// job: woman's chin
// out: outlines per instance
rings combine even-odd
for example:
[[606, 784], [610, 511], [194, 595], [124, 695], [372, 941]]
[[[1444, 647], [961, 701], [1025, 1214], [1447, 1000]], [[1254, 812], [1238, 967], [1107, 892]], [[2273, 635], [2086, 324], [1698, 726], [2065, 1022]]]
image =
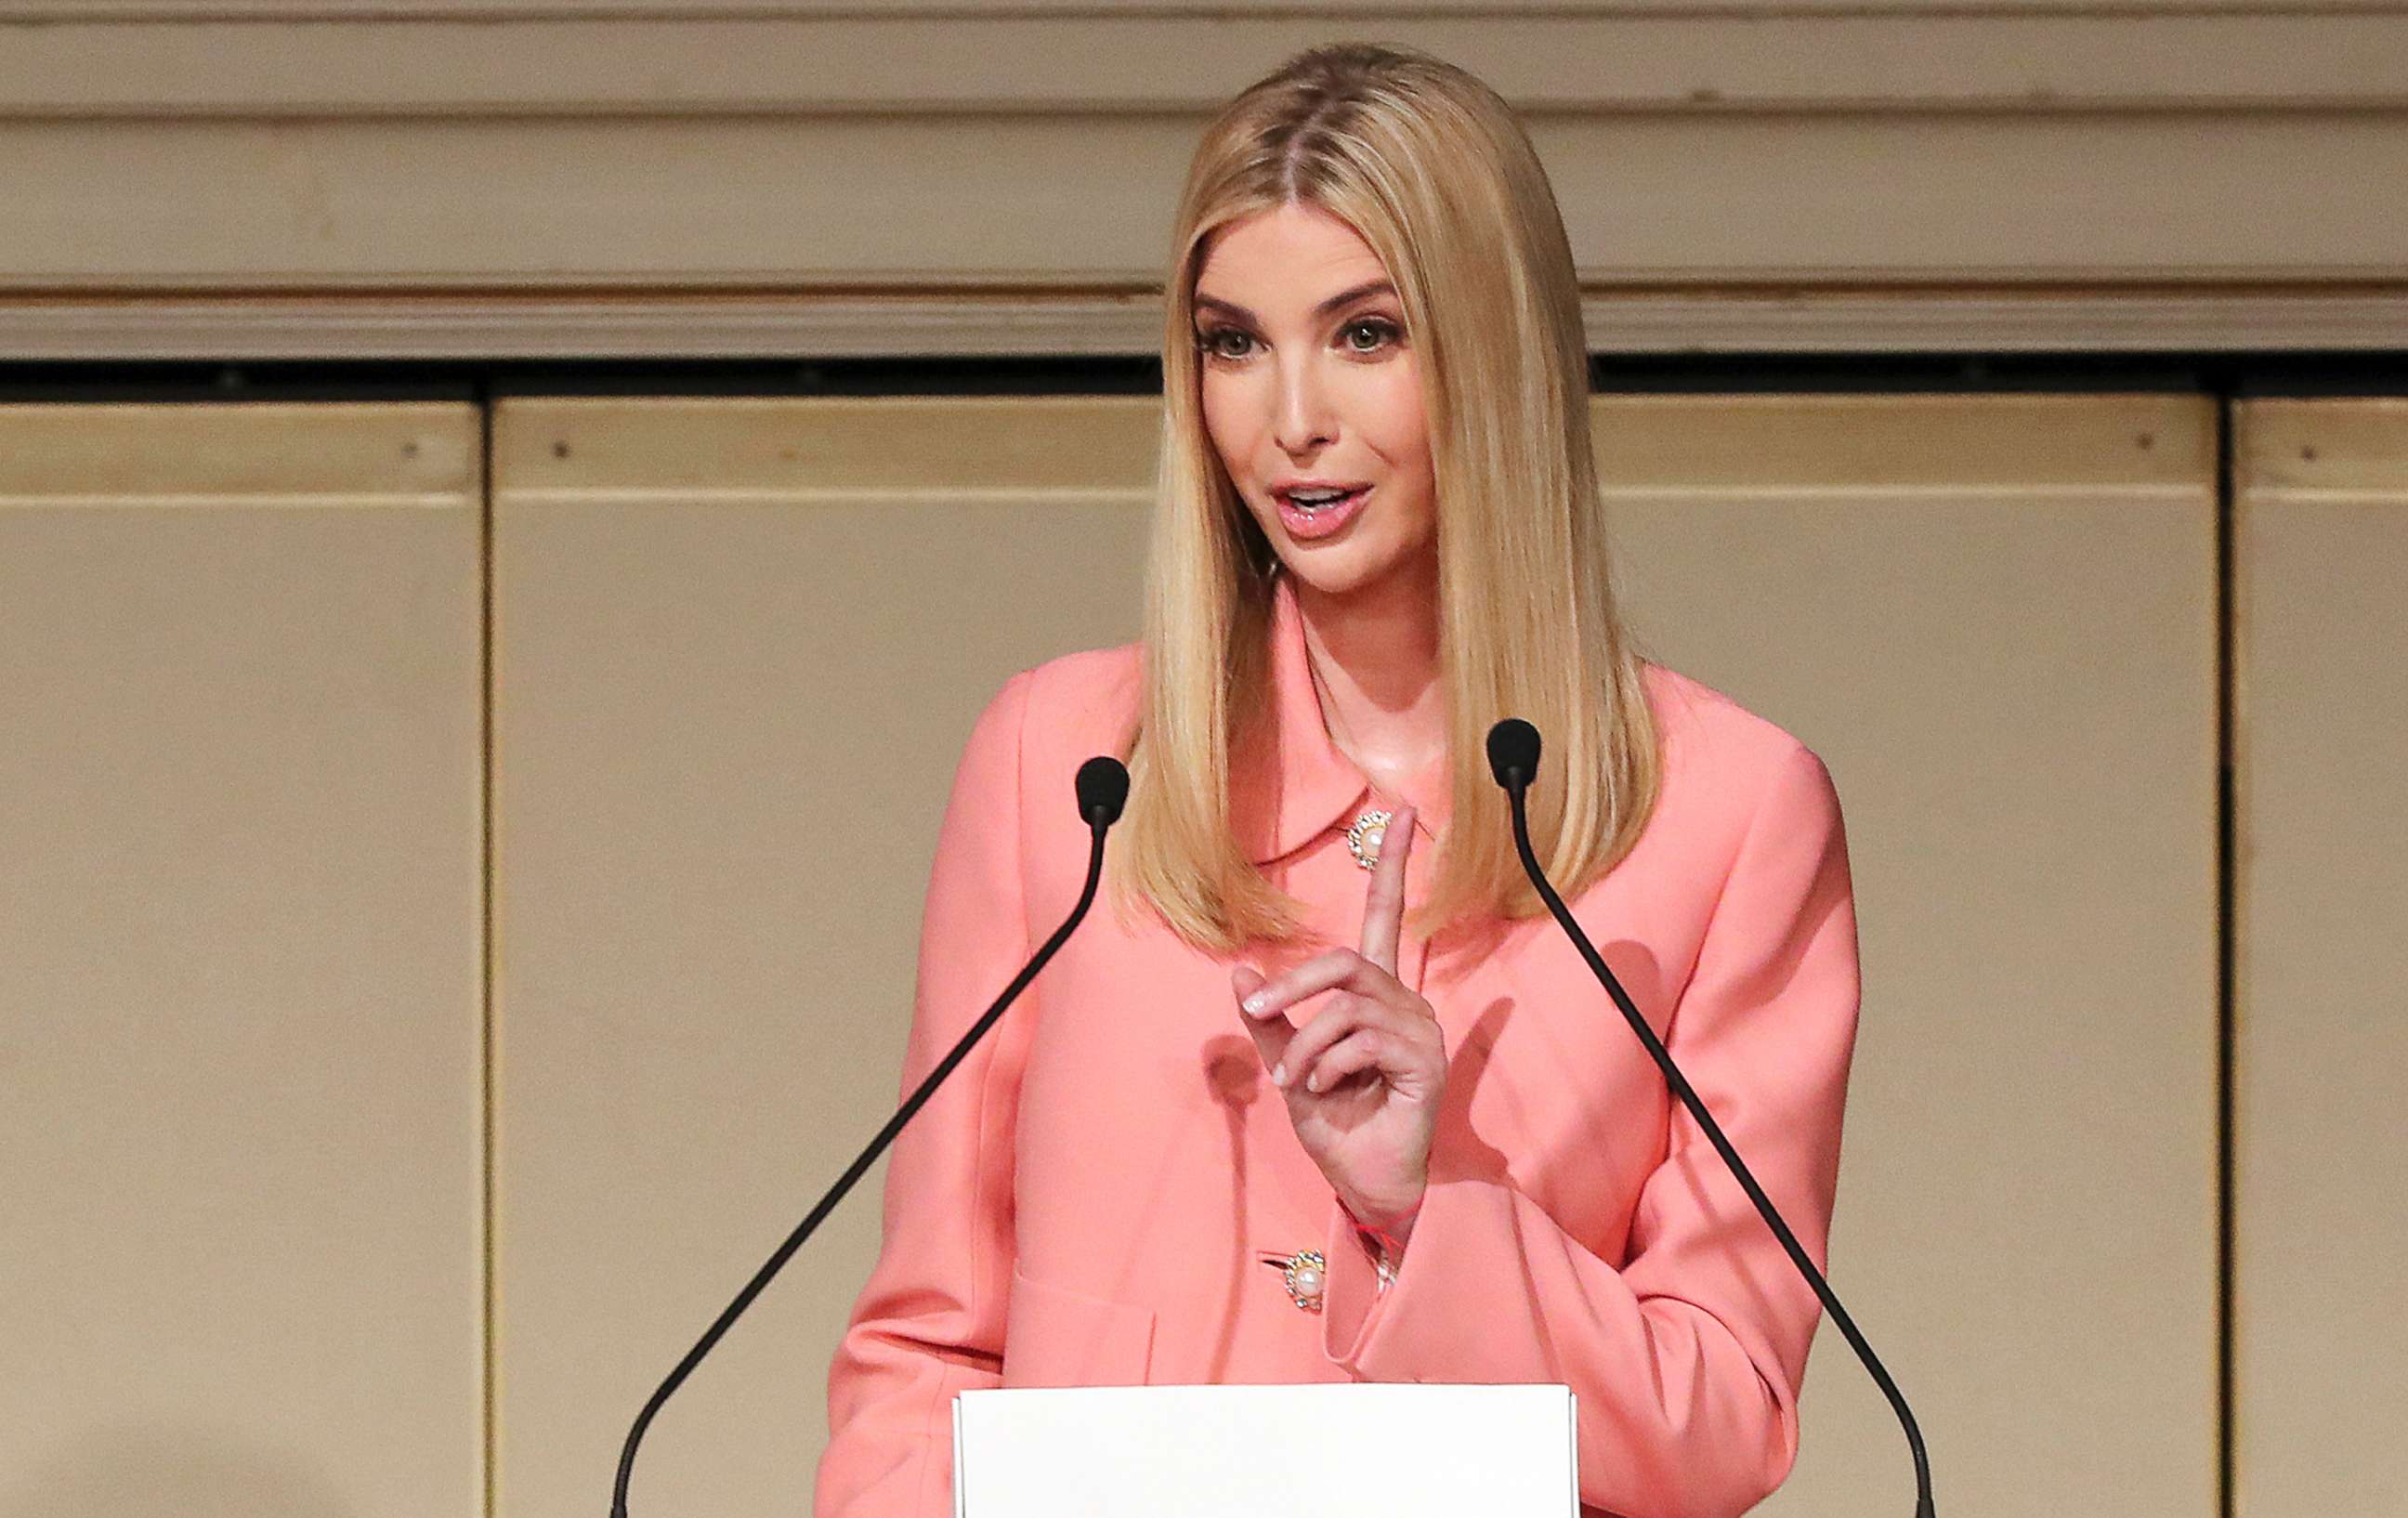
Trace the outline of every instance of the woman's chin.
[[1380, 588], [1410, 570], [1402, 556], [1361, 552], [1362, 545], [1290, 545], [1282, 554], [1283, 566], [1302, 590], [1318, 596], [1345, 600]]

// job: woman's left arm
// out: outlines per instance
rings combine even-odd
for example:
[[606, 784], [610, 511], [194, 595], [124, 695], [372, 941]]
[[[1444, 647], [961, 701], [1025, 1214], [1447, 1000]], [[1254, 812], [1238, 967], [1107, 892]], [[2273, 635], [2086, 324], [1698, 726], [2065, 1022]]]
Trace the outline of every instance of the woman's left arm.
[[[1696, 1123], [1675, 1104], [1668, 1156], [1642, 1185], [1631, 1227], [1629, 1258], [1617, 1268], [1570, 1236], [1506, 1176], [1454, 1152], [1442, 1128], [1431, 1152], [1428, 1183], [1395, 1282], [1383, 1294], [1341, 1210], [1332, 1216], [1325, 1346], [1328, 1356], [1362, 1381], [1569, 1383], [1577, 1395], [1582, 1501], [1628, 1518], [1729, 1518], [1756, 1504], [1787, 1475], [1798, 1449], [1797, 1398], [1821, 1306]], [[1829, 775], [1812, 752], [1794, 744], [1783, 757], [1742, 838], [1666, 1038], [1670, 1053], [1819, 1267], [1825, 1255], [1859, 995], [1856, 932], [1842, 823]], [[1601, 1016], [1618, 1017], [1598, 989]]]

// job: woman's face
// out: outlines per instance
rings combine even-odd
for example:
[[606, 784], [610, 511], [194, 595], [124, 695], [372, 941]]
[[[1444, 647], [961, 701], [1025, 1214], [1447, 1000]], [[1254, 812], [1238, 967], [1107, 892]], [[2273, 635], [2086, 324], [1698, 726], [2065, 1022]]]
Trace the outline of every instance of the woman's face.
[[1317, 592], [1337, 596], [1395, 584], [1400, 575], [1435, 579], [1436, 486], [1416, 362], [1398, 297], [1377, 255], [1348, 223], [1318, 208], [1292, 203], [1225, 226], [1214, 236], [1197, 281], [1194, 302], [1205, 424], [1214, 449], [1245, 505], [1290, 573]]

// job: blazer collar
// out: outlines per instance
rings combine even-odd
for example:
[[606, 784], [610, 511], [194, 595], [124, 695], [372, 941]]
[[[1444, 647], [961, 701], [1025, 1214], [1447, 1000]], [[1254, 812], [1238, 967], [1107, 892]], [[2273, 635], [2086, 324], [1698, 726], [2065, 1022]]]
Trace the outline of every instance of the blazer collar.
[[[1274, 752], [1237, 784], [1233, 817], [1241, 843], [1254, 864], [1266, 864], [1296, 852], [1332, 828], [1346, 829], [1369, 802], [1369, 780], [1332, 742], [1312, 675], [1301, 615], [1289, 575], [1282, 571], [1275, 580], [1268, 649], [1274, 713]], [[1417, 834], [1425, 839], [1441, 836], [1451, 798], [1451, 768], [1442, 754], [1403, 787], [1402, 799], [1415, 806]]]

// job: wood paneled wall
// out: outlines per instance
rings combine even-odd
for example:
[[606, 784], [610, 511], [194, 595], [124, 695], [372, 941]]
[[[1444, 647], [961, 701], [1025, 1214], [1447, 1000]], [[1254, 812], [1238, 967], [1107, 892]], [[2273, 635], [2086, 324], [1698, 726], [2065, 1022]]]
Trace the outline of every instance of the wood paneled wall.
[[[971, 717], [1006, 677], [1054, 652], [1124, 640], [1131, 631], [1157, 407], [1151, 401], [526, 401], [505, 402], [496, 419], [495, 701], [498, 1193], [499, 1495], [513, 1518], [586, 1512], [604, 1492], [624, 1430], [654, 1385], [895, 1109], [924, 881], [942, 805]], [[637, 1480], [656, 1511], [792, 1511], [807, 1504], [824, 1421], [821, 1380], [876, 1249], [881, 1167], [691, 1384], [651, 1437]]]
[[480, 418], [467, 405], [0, 408], [0, 1338], [11, 1370], [0, 1400], [0, 1513], [8, 1518], [105, 1518], [174, 1512], [225, 1518], [397, 1518], [477, 1512], [482, 1504], [484, 1081]]
[[2408, 1083], [2408, 401], [2255, 400], [2239, 407], [2236, 430], [2236, 1020], [2234, 1048], [2235, 1485], [2242, 1518], [2408, 1511], [2408, 1468], [2397, 1437], [2408, 1368], [2408, 1325], [2397, 1310], [2408, 1267], [2408, 1155], [2401, 1109]]
[[[0, 1337], [29, 1369], [0, 1395], [0, 1518], [173, 1511], [263, 1518], [589, 1514], [603, 1502], [622, 1433], [652, 1386], [891, 1109], [935, 814], [971, 716], [1006, 674], [1064, 651], [1133, 637], [1156, 413], [1150, 399], [523, 399], [495, 407], [487, 498], [479, 418], [467, 406], [18, 407], [0, 415], [0, 889], [16, 950], [0, 960]], [[1868, 987], [1833, 1256], [1833, 1278], [1923, 1413], [1946, 1512], [2212, 1518], [2218, 1512], [2220, 1229], [2234, 1237], [2237, 1495], [2249, 1518], [2387, 1512], [2406, 1469], [2386, 1437], [2400, 1151], [2383, 1138], [2403, 1057], [2399, 756], [2408, 414], [2396, 403], [2251, 403], [2237, 413], [2238, 917], [2219, 918], [2218, 414], [2205, 399], [2166, 395], [1600, 396], [1594, 408], [1628, 604], [1655, 653], [1794, 729], [1830, 764], [1850, 822]], [[873, 1177], [656, 1425], [636, 1481], [639, 1511], [796, 1511], [821, 1442], [824, 1366], [877, 1240]], [[1885, 1408], [1829, 1335], [1814, 1357], [1799, 1472], [1765, 1511], [1802, 1518], [1905, 1502], [1905, 1461]], [[2232, 1130], [2219, 1129], [2220, 934], [2240, 944]], [[2218, 1212], [2221, 1143], [2235, 1156], [2232, 1211]]]
[[[1787, 726], [1827, 760], [1842, 796], [1857, 893], [1865, 996], [1831, 1261], [1833, 1282], [1919, 1412], [1948, 1512], [2173, 1518], [2214, 1511], [2216, 1436], [2216, 702], [2214, 415], [2204, 398], [2135, 396], [1630, 397], [1597, 404], [1598, 444], [1636, 617], [1661, 656]], [[1828, 1325], [1814, 1352], [1799, 1468], [1764, 1511], [1800, 1518], [1913, 1508], [1902, 1441], [1885, 1403]]]

